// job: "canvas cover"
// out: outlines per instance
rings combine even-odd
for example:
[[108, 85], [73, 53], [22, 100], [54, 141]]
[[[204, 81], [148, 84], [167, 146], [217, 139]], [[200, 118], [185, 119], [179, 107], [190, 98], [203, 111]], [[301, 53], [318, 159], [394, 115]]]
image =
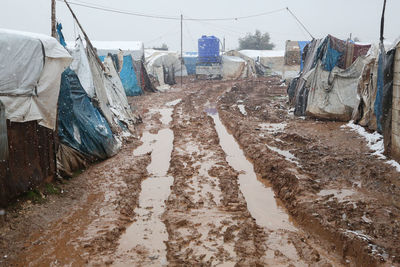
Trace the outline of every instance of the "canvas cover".
[[357, 87], [364, 65], [364, 59], [360, 56], [350, 67], [344, 70], [338, 67], [334, 67], [331, 72], [324, 70], [323, 64], [320, 60], [317, 65], [305, 78], [307, 82], [306, 86], [310, 89], [307, 102], [306, 115], [323, 119], [346, 121], [350, 120], [354, 109], [356, 108], [358, 103], [357, 94]]
[[61, 74], [71, 61], [71, 57], [67, 51], [60, 45], [56, 39], [44, 35], [6, 30], [0, 29], [0, 66], [2, 66], [0, 74], [0, 101], [2, 101], [5, 107], [5, 115], [8, 120], [15, 122], [24, 122], [36, 120], [43, 126], [55, 130], [56, 120], [57, 101], [59, 92]]

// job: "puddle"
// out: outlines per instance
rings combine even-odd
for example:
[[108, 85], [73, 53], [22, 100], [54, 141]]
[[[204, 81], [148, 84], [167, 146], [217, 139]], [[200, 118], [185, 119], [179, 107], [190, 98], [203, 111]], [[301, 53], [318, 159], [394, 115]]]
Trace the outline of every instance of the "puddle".
[[318, 196], [324, 196], [333, 195], [333, 197], [337, 198], [338, 201], [341, 202], [345, 201], [346, 199], [356, 193], [355, 192], [355, 191], [348, 189], [328, 189], [324, 190], [321, 190], [318, 194]]
[[269, 149], [275, 152], [284, 157], [286, 158], [284, 159], [290, 162], [294, 163], [298, 166], [300, 167], [300, 163], [298, 162], [296, 157], [291, 153], [289, 151], [283, 150], [280, 149], [269, 145], [266, 145]]
[[[168, 234], [165, 226], [161, 219], [161, 217], [165, 210], [165, 202], [170, 194], [170, 188], [173, 183], [173, 177], [167, 176], [173, 145], [173, 131], [169, 128], [160, 130], [157, 134], [144, 133], [141, 140], [144, 143], [134, 151], [134, 155], [142, 155], [151, 151], [151, 162], [147, 167], [150, 177], [143, 181], [141, 185], [141, 192], [139, 198], [139, 207], [135, 209], [135, 217], [136, 221], [129, 227], [120, 239], [117, 254], [122, 262], [116, 262], [115, 266], [130, 266], [129, 264], [136, 265], [139, 256], [146, 266], [164, 266], [168, 265], [166, 254], [166, 247], [164, 242], [168, 240]], [[157, 110], [162, 114], [162, 123], [167, 124], [173, 119], [171, 117], [173, 109], [167, 109]], [[123, 258], [127, 255], [130, 255], [130, 259]]]
[[283, 209], [279, 207], [275, 198], [275, 195], [271, 187], [267, 187], [257, 179], [252, 163], [248, 161], [243, 152], [232, 135], [228, 133], [221, 121], [217, 113], [208, 113], [213, 118], [218, 135], [220, 140], [220, 144], [225, 152], [227, 161], [235, 170], [239, 172], [239, 180], [240, 188], [246, 200], [248, 209], [253, 217], [255, 218], [258, 225], [265, 227], [271, 230], [285, 229], [286, 230], [295, 230], [295, 227], [290, 223], [288, 214]]

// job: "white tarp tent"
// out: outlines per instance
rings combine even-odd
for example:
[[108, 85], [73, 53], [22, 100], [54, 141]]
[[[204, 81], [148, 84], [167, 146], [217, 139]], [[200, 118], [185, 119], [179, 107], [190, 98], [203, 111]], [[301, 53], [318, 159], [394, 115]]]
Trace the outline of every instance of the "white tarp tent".
[[6, 112], [5, 113], [6, 118], [15, 122], [24, 122], [36, 120], [43, 126], [54, 130], [56, 125], [57, 103], [60, 89], [61, 75], [64, 70], [71, 62], [71, 57], [67, 51], [60, 45], [56, 39], [44, 35], [0, 29], [0, 101], [4, 104]]
[[74, 58], [70, 68], [76, 72], [84, 90], [87, 92], [88, 96], [96, 102], [101, 112], [109, 124], [114, 133], [122, 132], [118, 121], [124, 122], [128, 127], [128, 128], [137, 122], [137, 118], [132, 113], [121, 81], [115, 69], [111, 58], [106, 57], [104, 62], [105, 72], [101, 67], [96, 59], [97, 55], [96, 56], [92, 50], [84, 47], [84, 43], [79, 39], [73, 52]]
[[233, 79], [246, 78], [247, 76], [247, 71], [248, 65], [246, 61], [240, 57], [223, 55], [222, 58], [222, 74], [224, 79]]
[[164, 70], [172, 71], [175, 76], [187, 76], [187, 71], [185, 65], [181, 63], [178, 52], [168, 51], [162, 51], [151, 49], [145, 49], [145, 64], [148, 74], [154, 77], [158, 80], [159, 84], [160, 85], [156, 88], [160, 90], [167, 89], [165, 88], [169, 87], [166, 83], [164, 79], [165, 75]]

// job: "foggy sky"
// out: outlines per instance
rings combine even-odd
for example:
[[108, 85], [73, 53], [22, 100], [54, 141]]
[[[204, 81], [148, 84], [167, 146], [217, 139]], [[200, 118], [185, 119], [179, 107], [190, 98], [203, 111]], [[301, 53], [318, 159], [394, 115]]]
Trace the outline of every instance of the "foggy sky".
[[[351, 33], [362, 41], [378, 43], [379, 37], [380, 18], [383, 0], [273, 0], [203, 0], [199, 1], [185, 0], [147, 0], [143, 1], [125, 0], [79, 0], [79, 1], [128, 11], [159, 15], [188, 17], [193, 18], [213, 18], [245, 16], [289, 7], [317, 39], [329, 34], [345, 39]], [[146, 47], [152, 47], [166, 43], [171, 49], [180, 50], [180, 22], [166, 20], [145, 18], [107, 12], [71, 5], [91, 39], [105, 41], [111, 40], [132, 41], [139, 40], [144, 42]], [[197, 39], [203, 35], [215, 35], [221, 39], [225, 36], [227, 49], [235, 49], [238, 45], [238, 38], [257, 29], [270, 33], [273, 42], [277, 45], [276, 49], [283, 49], [285, 40], [309, 40], [310, 37], [285, 10], [281, 12], [246, 20], [215, 22], [204, 22], [184, 21], [184, 51], [197, 51]], [[10, 29], [50, 34], [50, 0], [0, 0], [1, 4], [0, 13], [0, 27]], [[385, 38], [389, 41], [394, 41], [400, 34], [400, 0], [388, 0], [387, 5], [385, 25]], [[63, 24], [66, 40], [73, 40], [76, 35], [75, 26], [72, 18], [64, 3], [57, 2], [57, 18]]]

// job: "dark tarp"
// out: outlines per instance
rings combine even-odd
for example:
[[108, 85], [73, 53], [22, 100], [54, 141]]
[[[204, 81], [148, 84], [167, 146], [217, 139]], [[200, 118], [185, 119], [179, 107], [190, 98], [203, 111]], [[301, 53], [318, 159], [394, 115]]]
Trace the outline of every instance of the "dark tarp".
[[104, 159], [114, 155], [115, 153], [115, 147], [117, 142], [114, 138], [111, 130], [106, 120], [94, 105], [81, 85], [79, 80], [75, 72], [68, 68], [62, 75], [60, 93], [58, 103], [58, 131], [61, 142], [73, 148], [93, 160]]
[[7, 126], [5, 114], [5, 107], [1, 101], [0, 102], [0, 161], [4, 161], [8, 159], [8, 145], [7, 130]]

